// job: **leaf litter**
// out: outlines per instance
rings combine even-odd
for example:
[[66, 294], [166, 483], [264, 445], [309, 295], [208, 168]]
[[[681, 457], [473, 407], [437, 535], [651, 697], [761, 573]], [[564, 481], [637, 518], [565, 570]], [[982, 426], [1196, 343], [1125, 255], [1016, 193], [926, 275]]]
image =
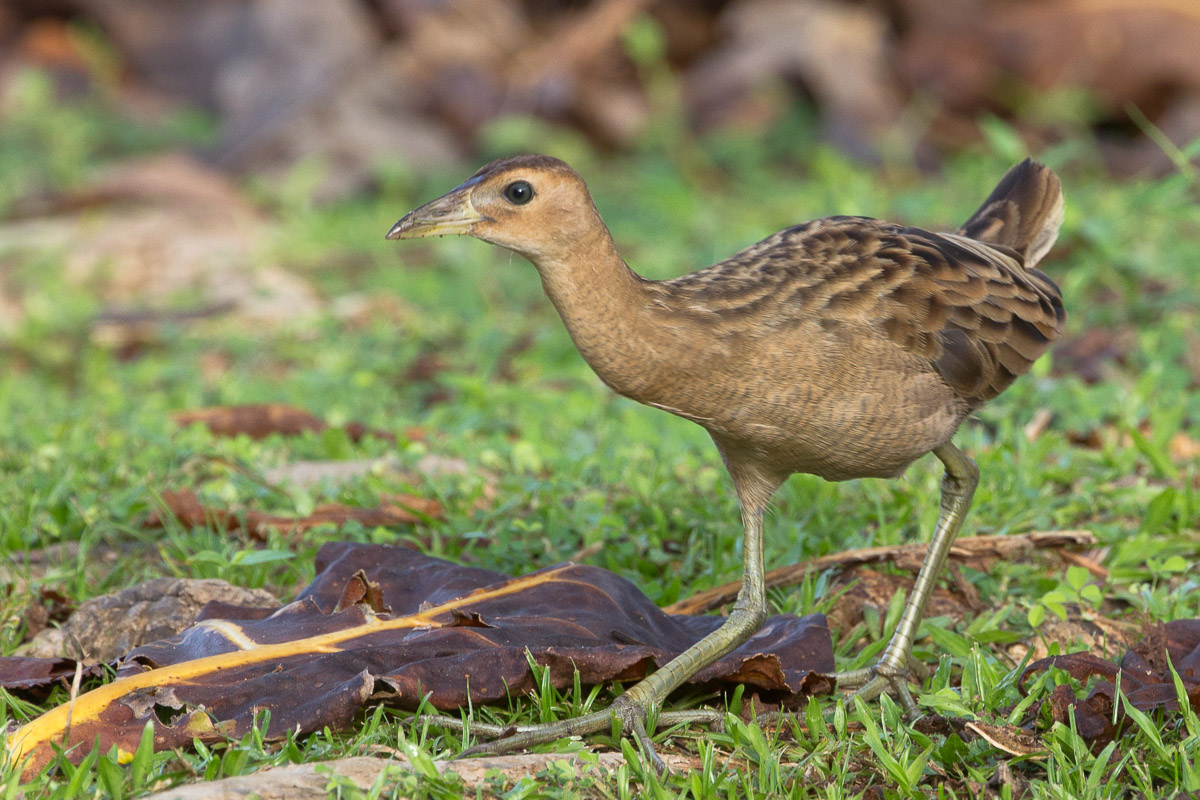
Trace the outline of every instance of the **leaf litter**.
[[[283, 404], [272, 403], [209, 407], [176, 411], [172, 415], [174, 421], [183, 428], [198, 423], [215, 435], [231, 437], [244, 434], [253, 439], [262, 439], [275, 434], [287, 436], [299, 435], [305, 432], [322, 433], [331, 427], [324, 420], [302, 409]], [[396, 436], [389, 431], [370, 428], [360, 423], [352, 422], [342, 427], [351, 442], [356, 443], [367, 437], [374, 437], [393, 442]]]
[[[194, 739], [210, 743], [246, 733], [259, 711], [270, 710], [269, 737], [347, 727], [366, 703], [381, 702], [414, 711], [425, 701], [444, 711], [523, 695], [536, 688], [528, 657], [547, 668], [553, 686], [571, 687], [577, 669], [583, 684], [637, 680], [721, 625], [721, 616], [666, 615], [630, 582], [601, 568], [567, 562], [516, 578], [432, 558], [402, 547], [332, 542], [317, 553], [317, 578], [290, 603], [259, 620], [260, 611], [230, 607], [177, 635], [136, 648], [118, 662], [117, 679], [52, 710], [7, 736], [8, 748], [30, 775], [50, 761], [59, 746], [77, 760], [99, 736], [100, 747], [134, 752], [147, 722], [153, 727], [155, 749], [190, 746]], [[788, 700], [832, 689], [832, 682], [819, 676], [834, 669], [832, 644], [824, 616], [773, 616], [749, 642], [696, 675], [691, 683], [710, 688], [743, 684], [777, 699]], [[45, 677], [53, 683], [63, 673], [64, 665]]]
[[175, 518], [183, 526], [189, 528], [210, 526], [225, 532], [243, 531], [251, 538], [264, 541], [272, 530], [296, 534], [321, 526], [340, 528], [353, 521], [367, 527], [401, 527], [443, 517], [444, 509], [437, 500], [404, 494], [385, 495], [383, 504], [372, 509], [336, 503], [319, 504], [308, 514], [299, 516], [281, 515], [251, 509], [239, 512], [203, 503], [194, 491], [183, 490], [165, 490], [160, 494], [164, 511], [152, 511], [146, 523], [150, 527], [162, 527], [166, 522], [164, 512]]
[[[14, 754], [30, 756], [26, 771], [37, 770], [53, 756], [53, 745], [83, 745], [71, 752], [77, 759], [98, 734], [103, 748], [135, 749], [146, 721], [154, 726], [156, 749], [188, 745], [193, 737], [209, 742], [242, 735], [260, 710], [271, 710], [270, 736], [348, 726], [364, 705], [378, 701], [415, 711], [424, 696], [437, 709], [451, 710], [526, 693], [535, 688], [526, 652], [547, 669], [556, 688], [571, 686], [576, 668], [583, 684], [635, 680], [720, 624], [722, 618], [667, 615], [627, 581], [599, 568], [567, 563], [514, 579], [486, 570], [461, 566], [397, 547], [340, 543], [323, 546], [317, 558], [318, 577], [288, 605], [276, 609], [212, 602], [200, 612], [197, 624], [178, 635], [139, 647], [120, 660], [117, 681], [83, 695], [9, 735]], [[1079, 682], [1094, 681], [1089, 694], [1080, 700], [1066, 683], [1033, 708], [1020, 727], [949, 721], [966, 738], [978, 736], [1009, 754], [1030, 755], [1039, 752], [1035, 727], [1043, 705], [1054, 720], [1066, 722], [1072, 713], [1085, 741], [1104, 744], [1119, 733], [1125, 713], [1114, 710], [1118, 683], [1135, 710], [1173, 709], [1177, 694], [1167, 663], [1174, 664], [1190, 704], [1200, 710], [1200, 620], [1181, 620], [1154, 627], [1117, 664], [1085, 652], [1036, 660], [1022, 676], [1023, 690], [1038, 672], [1057, 667]], [[823, 617], [774, 616], [752, 641], [699, 674], [692, 682], [713, 687], [743, 682], [784, 703], [832, 688], [821, 675], [834, 667], [828, 629]], [[73, 659], [0, 659], [0, 686], [36, 694], [75, 675]], [[94, 666], [83, 677], [96, 677]]]
[[1147, 629], [1143, 638], [1116, 663], [1086, 652], [1047, 657], [1030, 664], [1023, 673], [1020, 684], [1024, 690], [1034, 676], [1052, 668], [1063, 670], [1074, 680], [1091, 686], [1086, 698], [1078, 699], [1072, 686], [1066, 683], [1056, 686], [1048, 699], [1039, 704], [1036, 713], [1047, 705], [1054, 721], [1070, 725], [1072, 715], [1079, 734], [1090, 744], [1101, 745], [1113, 740], [1120, 731], [1128, 713], [1126, 706], [1117, 700], [1118, 688], [1132, 707], [1142, 712], [1177, 709], [1180, 698], [1171, 669], [1179, 676], [1183, 695], [1194, 710], [1200, 711], [1200, 619], [1186, 619], [1157, 624]]
[[[317, 578], [289, 604], [274, 609], [237, 602], [208, 602], [184, 632], [134, 648], [117, 662], [117, 680], [71, 700], [7, 736], [12, 754], [28, 758], [27, 773], [47, 764], [56, 746], [70, 748], [75, 759], [99, 736], [101, 749], [135, 750], [145, 723], [152, 723], [157, 750], [244, 735], [262, 709], [271, 711], [268, 736], [350, 726], [362, 707], [376, 702], [416, 711], [424, 698], [437, 710], [454, 710], [525, 694], [536, 688], [528, 657], [547, 669], [555, 688], [571, 687], [576, 669], [584, 685], [639, 679], [721, 624], [721, 617], [671, 614], [657, 608], [628, 581], [602, 569], [568, 562], [517, 578], [445, 561], [400, 547], [332, 542], [317, 553]], [[1066, 722], [1072, 714], [1085, 741], [1103, 744], [1118, 735], [1125, 715], [1115, 694], [1118, 684], [1137, 710], [1173, 709], [1178, 695], [1167, 663], [1174, 664], [1189, 703], [1200, 710], [1200, 620], [1181, 620], [1152, 627], [1115, 663], [1087, 651], [1035, 660], [1022, 676], [1023, 691], [1037, 673], [1056, 667], [1091, 690], [1080, 700], [1068, 683], [1060, 685], [1030, 711], [1020, 726], [950, 721], [961, 736], [979, 736], [1012, 755], [1038, 752], [1036, 728], [1044, 707], [1050, 719]], [[773, 616], [755, 638], [697, 675], [692, 682], [712, 690], [744, 683], [770, 705], [793, 706], [805, 696], [831, 691], [832, 643], [824, 616]], [[0, 658], [0, 686], [38, 697], [75, 676], [77, 662], [69, 658]], [[874, 561], [875, 552], [865, 552], [847, 563]], [[1049, 538], [1060, 546], [1083, 532]], [[94, 659], [82, 677], [99, 677]], [[1113, 642], [1090, 642], [1104, 653]], [[1134, 639], [1126, 629], [1118, 645]], [[995, 546], [985, 541], [976, 556]]]

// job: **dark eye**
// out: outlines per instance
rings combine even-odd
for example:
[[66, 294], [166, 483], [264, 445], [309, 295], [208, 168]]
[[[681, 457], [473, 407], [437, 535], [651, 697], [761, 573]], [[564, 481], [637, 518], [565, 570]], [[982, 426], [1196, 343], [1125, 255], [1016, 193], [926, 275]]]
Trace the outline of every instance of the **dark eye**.
[[504, 197], [510, 202], [515, 205], [523, 205], [529, 202], [532, 198], [534, 193], [531, 185], [526, 181], [522, 180], [518, 180], [506, 186], [503, 192]]

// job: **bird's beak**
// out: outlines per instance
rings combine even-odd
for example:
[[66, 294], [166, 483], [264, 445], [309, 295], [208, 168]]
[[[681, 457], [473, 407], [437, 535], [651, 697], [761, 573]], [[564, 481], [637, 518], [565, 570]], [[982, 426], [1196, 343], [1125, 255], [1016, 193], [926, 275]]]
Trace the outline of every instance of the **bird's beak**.
[[439, 198], [410, 212], [393, 225], [386, 235], [388, 240], [411, 239], [440, 235], [469, 235], [474, 225], [488, 219], [474, 208], [470, 196], [470, 184], [464, 184]]

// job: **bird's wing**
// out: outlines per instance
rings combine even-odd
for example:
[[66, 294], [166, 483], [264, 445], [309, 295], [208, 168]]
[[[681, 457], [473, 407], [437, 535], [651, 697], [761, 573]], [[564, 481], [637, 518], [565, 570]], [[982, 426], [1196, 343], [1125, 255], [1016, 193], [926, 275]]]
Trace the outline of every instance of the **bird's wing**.
[[884, 329], [895, 342], [924, 351], [945, 381], [973, 407], [998, 395], [1018, 376], [1025, 373], [1059, 335], [1066, 318], [1059, 289], [1044, 273], [1024, 267], [1017, 253], [954, 234], [937, 234], [914, 228], [905, 228], [896, 233], [894, 241], [904, 245], [887, 256], [895, 261], [910, 264], [910, 277], [880, 299]]
[[996, 396], [1040, 356], [1057, 336], [1065, 318], [1059, 290], [1044, 274], [1024, 267], [1020, 256], [1007, 247], [989, 245], [958, 234], [939, 234], [862, 217], [832, 217], [786, 229], [709, 268], [661, 284], [663, 305], [704, 318], [714, 336], [752, 331], [767, 335], [803, 320], [815, 319], [831, 331], [840, 325], [871, 326], [901, 348], [928, 361], [969, 405], [976, 406]]

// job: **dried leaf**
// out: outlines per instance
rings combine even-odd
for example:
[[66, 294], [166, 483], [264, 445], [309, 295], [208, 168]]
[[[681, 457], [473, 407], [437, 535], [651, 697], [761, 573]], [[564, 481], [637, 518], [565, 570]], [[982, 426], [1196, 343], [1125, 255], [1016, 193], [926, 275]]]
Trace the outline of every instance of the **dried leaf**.
[[240, 588], [218, 579], [190, 579], [160, 578], [88, 600], [75, 609], [62, 625], [59, 656], [83, 660], [88, 664], [111, 661], [139, 645], [168, 637], [191, 626], [206, 607], [215, 602], [242, 607], [277, 607], [278, 600], [267, 591]]
[[319, 309], [321, 302], [308, 282], [278, 266], [252, 264], [254, 254], [269, 237], [270, 224], [244, 196], [232, 180], [212, 167], [178, 153], [133, 159], [115, 164], [79, 189], [38, 208], [25, 208], [21, 218], [0, 226], [0, 234], [13, 258], [24, 262], [49, 248], [67, 253], [63, 271], [68, 284], [83, 287], [107, 307], [129, 309], [149, 307], [169, 310], [184, 296], [192, 306], [234, 307], [239, 318], [260, 325], [290, 325]]
[[[405, 495], [395, 495], [385, 499], [392, 501], [373, 509], [349, 506], [338, 503], [329, 503], [316, 506], [310, 514], [301, 517], [271, 514], [253, 510], [242, 513], [203, 504], [195, 493], [189, 490], [165, 490], [160, 494], [165, 507], [184, 527], [198, 527], [209, 526], [225, 531], [243, 530], [256, 539], [265, 539], [271, 529], [297, 534], [319, 526], [330, 525], [339, 528], [350, 522], [357, 522], [366, 527], [391, 527], [414, 524], [430, 518], [440, 518], [443, 513], [442, 506], [436, 500]], [[161, 526], [163, 521], [159, 513], [153, 511], [145, 524], [149, 526]]]
[[685, 82], [691, 111], [702, 126], [741, 121], [756, 88], [771, 80], [799, 80], [818, 102], [833, 134], [848, 146], [861, 146], [894, 122], [903, 105], [887, 42], [888, 23], [882, 11], [870, 5], [816, 0], [749, 0], [729, 5], [721, 17], [722, 42], [690, 69]]
[[996, 748], [1015, 756], [1028, 756], [1043, 752], [1047, 750], [1040, 739], [1015, 726], [990, 724], [982, 721], [971, 721], [966, 723], [964, 727], [982, 738]]
[[32, 638], [48, 627], [52, 623], [60, 623], [66, 620], [70, 615], [75, 606], [73, 601], [61, 592], [51, 587], [43, 586], [38, 589], [36, 599], [26, 608], [21, 617], [26, 630], [25, 638]]
[[[178, 411], [171, 414], [174, 421], [183, 428], [198, 423], [208, 428], [214, 435], [231, 437], [243, 434], [255, 439], [261, 439], [274, 434], [293, 436], [309, 431], [319, 433], [330, 427], [325, 421], [302, 409], [282, 404], [252, 404], [233, 406], [220, 406]], [[357, 443], [367, 436], [373, 436], [390, 441], [394, 441], [394, 434], [388, 431], [369, 428], [359, 423], [352, 422], [343, 427], [351, 441]]]
[[[77, 669], [76, 659], [66, 658], [37, 658], [15, 656], [0, 658], [3, 668], [0, 672], [0, 689], [32, 691], [35, 696], [44, 696], [55, 683], [64, 682], [69, 684]], [[84, 677], [93, 677], [101, 673], [100, 665], [95, 665], [84, 670]]]
[[1173, 679], [1167, 667], [1168, 657], [1182, 680], [1188, 701], [1193, 708], [1200, 712], [1200, 619], [1170, 621], [1151, 627], [1141, 641], [1117, 664], [1085, 652], [1045, 658], [1028, 665], [1019, 683], [1023, 689], [1035, 674], [1053, 667], [1064, 670], [1075, 680], [1085, 682], [1092, 678], [1099, 678], [1086, 698], [1078, 700], [1069, 684], [1056, 687], [1048, 701], [1052, 716], [1057, 722], [1069, 723], [1071, 709], [1080, 735], [1091, 744], [1104, 744], [1116, 736], [1126, 713], [1116, 703], [1116, 685], [1118, 681], [1130, 704], [1142, 711], [1177, 708], [1177, 697]]
[[[877, 612], [881, 617], [886, 615], [889, 605], [897, 591], [909, 592], [914, 581], [909, 576], [878, 572], [868, 569], [852, 569], [839, 577], [839, 584], [850, 583], [849, 588], [840, 595], [828, 614], [830, 627], [844, 635], [853, 629], [863, 618], [864, 611], [869, 608]], [[931, 595], [926, 616], [935, 617], [946, 616], [960, 622], [970, 613], [967, 605], [957, 594], [938, 586]]]
[[[380, 688], [399, 707], [415, 710], [425, 696], [435, 708], [454, 709], [522, 694], [535, 688], [526, 653], [548, 668], [554, 686], [571, 686], [577, 668], [584, 684], [641, 678], [653, 665], [661, 665], [722, 624], [722, 617], [667, 616], [627, 581], [600, 568], [566, 563], [514, 579], [489, 571], [455, 565], [402, 548], [339, 543], [323, 546], [318, 556], [318, 577], [295, 601], [262, 620], [209, 619], [172, 638], [137, 648], [123, 662], [115, 682], [94, 690], [20, 728], [7, 738], [11, 754], [27, 758], [26, 771], [45, 765], [59, 744], [80, 759], [97, 736], [104, 751], [115, 745], [132, 753], [147, 721], [154, 727], [156, 749], [188, 746], [194, 738], [210, 741], [245, 733], [259, 709], [271, 710], [270, 736], [346, 726]], [[749, 682], [750, 688], [788, 698], [828, 686], [813, 674], [833, 669], [832, 644], [822, 615], [772, 617], [752, 640], [694, 676], [692, 684]], [[167, 707], [174, 722], [163, 722], [154, 709]], [[359, 593], [363, 600], [338, 609]], [[347, 584], [358, 582], [358, 590], [347, 592]], [[374, 610], [391, 607], [393, 615]]]

